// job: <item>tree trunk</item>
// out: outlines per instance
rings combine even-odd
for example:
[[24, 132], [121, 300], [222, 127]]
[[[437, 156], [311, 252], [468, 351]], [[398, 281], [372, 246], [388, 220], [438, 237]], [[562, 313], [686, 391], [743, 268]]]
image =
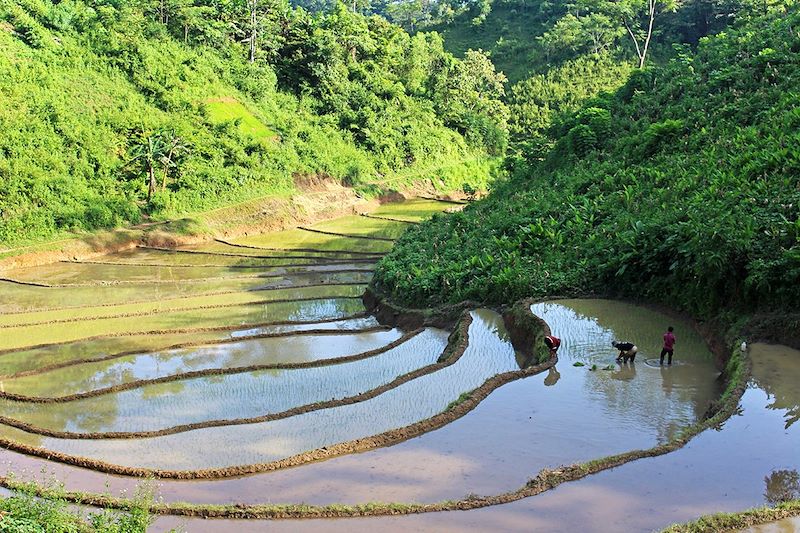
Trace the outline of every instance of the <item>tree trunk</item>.
[[250, 6], [251, 10], [250, 15], [251, 32], [250, 39], [250, 45], [249, 58], [250, 64], [254, 62], [256, 57], [257, 37], [257, 16], [258, 0], [250, 0]]
[[149, 179], [148, 184], [148, 194], [147, 198], [149, 202], [150, 201], [155, 191], [156, 187], [156, 181], [154, 165], [150, 162], [148, 165], [148, 175]]
[[162, 192], [165, 191], [167, 182], [168, 172], [168, 168], [169, 167], [165, 166], [162, 178], [162, 184], [161, 188]]
[[640, 58], [640, 63], [639, 67], [640, 69], [644, 68], [647, 53], [650, 41], [651, 41], [654, 23], [656, 4], [657, 0], [648, 0], [649, 12], [649, 22], [648, 29], [642, 52]]
[[161, 190], [165, 192], [167, 182], [168, 174], [169, 167], [171, 166], [171, 158], [173, 154], [174, 150], [174, 146], [170, 148], [170, 149], [164, 161], [164, 170], [162, 180], [162, 185]]
[[639, 59], [639, 68], [642, 68], [644, 61], [644, 57], [642, 53], [637, 39], [631, 28], [628, 24], [627, 21], [623, 20], [623, 23], [635, 47], [636, 54]]

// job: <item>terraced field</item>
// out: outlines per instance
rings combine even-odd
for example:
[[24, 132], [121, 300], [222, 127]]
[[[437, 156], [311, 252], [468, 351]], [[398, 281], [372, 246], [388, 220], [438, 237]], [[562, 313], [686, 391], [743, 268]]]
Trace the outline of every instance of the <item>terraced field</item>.
[[[516, 366], [513, 351], [471, 364], [475, 348], [452, 361], [439, 361], [448, 345], [448, 331], [429, 327], [406, 331], [381, 325], [368, 314], [361, 299], [375, 263], [406, 228], [452, 205], [444, 202], [413, 200], [380, 208], [386, 219], [355, 215], [286, 231], [229, 242], [223, 240], [176, 250], [144, 247], [88, 261], [74, 261], [3, 271], [0, 291], [0, 446], [39, 458], [141, 477], [157, 471], [168, 477], [208, 477], [232, 476], [243, 468], [257, 469], [332, 445], [369, 436], [430, 417], [495, 373]], [[447, 386], [430, 387], [440, 375], [448, 375]], [[420, 402], [426, 388], [436, 389], [436, 394]], [[379, 410], [398, 416], [374, 417]], [[404, 221], [388, 220], [396, 212]]]
[[[605, 300], [570, 300], [526, 303], [522, 310], [564, 339], [558, 365], [515, 350], [507, 319], [491, 309], [467, 309], [442, 329], [424, 324], [415, 330], [383, 325], [367, 313], [362, 297], [375, 263], [405, 228], [453, 205], [426, 199], [386, 205], [367, 215], [346, 217], [286, 231], [172, 250], [138, 249], [93, 260], [2, 272], [0, 286], [0, 478], [6, 487], [20, 480], [63, 482], [67, 490], [96, 494], [132, 493], [145, 478], [157, 477], [161, 513], [262, 517], [357, 515], [375, 507], [370, 501], [403, 502], [378, 506], [382, 515], [487, 507], [476, 530], [502, 523], [510, 529], [524, 529], [512, 513], [537, 505], [511, 503], [536, 493], [526, 482], [540, 470], [672, 443], [685, 428], [699, 421], [722, 391], [713, 355], [691, 323], [636, 306]], [[325, 528], [425, 528], [447, 529], [449, 519], [423, 517], [323, 524]], [[194, 522], [167, 516], [156, 522], [155, 531], [183, 525], [189, 531], [261, 528], [256, 522]], [[671, 369], [657, 366], [660, 335], [668, 322], [680, 333], [680, 359]], [[616, 365], [611, 340], [634, 338], [641, 349], [637, 364]], [[118, 506], [117, 501], [82, 496], [80, 500]], [[459, 518], [457, 530], [472, 529], [471, 518]], [[303, 528], [319, 528], [319, 522], [303, 522]]]

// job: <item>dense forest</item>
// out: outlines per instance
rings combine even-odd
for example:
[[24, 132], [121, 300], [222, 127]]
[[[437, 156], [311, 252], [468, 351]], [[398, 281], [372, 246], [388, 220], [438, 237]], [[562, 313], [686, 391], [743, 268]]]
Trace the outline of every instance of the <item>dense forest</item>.
[[751, 12], [717, 35], [701, 38], [696, 50], [685, 44], [676, 45], [673, 59], [642, 70], [636, 69], [618, 91], [600, 93], [573, 111], [552, 115], [549, 126], [537, 130], [542, 141], [531, 149], [522, 147], [509, 157], [510, 178], [497, 184], [489, 197], [458, 214], [442, 217], [408, 232], [379, 267], [375, 280], [376, 288], [407, 304], [427, 300], [434, 304], [469, 299], [501, 304], [528, 295], [611, 294], [654, 299], [707, 317], [723, 309], [793, 309], [800, 298], [800, 112], [798, 105], [800, 78], [800, 15], [794, 6], [765, 6], [761, 13]]
[[502, 102], [504, 78], [482, 52], [470, 52], [459, 60], [446, 51], [438, 34], [409, 34], [378, 16], [362, 16], [339, 4], [324, 13], [310, 14], [281, 0], [236, 2], [152, 0], [3, 0], [0, 9], [0, 243], [47, 237], [64, 230], [86, 230], [138, 222], [143, 216], [170, 217], [260, 195], [290, 193], [297, 175], [329, 176], [368, 195], [390, 182], [433, 177], [442, 188], [482, 185], [488, 179], [491, 160], [503, 153], [507, 142], [507, 106]]

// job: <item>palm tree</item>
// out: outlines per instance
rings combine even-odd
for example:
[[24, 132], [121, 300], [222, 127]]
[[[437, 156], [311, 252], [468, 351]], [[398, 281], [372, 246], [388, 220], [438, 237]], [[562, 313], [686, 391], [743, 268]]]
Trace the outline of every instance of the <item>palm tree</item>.
[[156, 190], [157, 184], [156, 171], [159, 164], [163, 167], [162, 182], [162, 191], [165, 190], [170, 169], [177, 166], [180, 156], [188, 152], [188, 147], [182, 138], [172, 130], [146, 134], [141, 133], [131, 151], [131, 158], [130, 163], [137, 162], [146, 170], [148, 190], [147, 198], [149, 202]]

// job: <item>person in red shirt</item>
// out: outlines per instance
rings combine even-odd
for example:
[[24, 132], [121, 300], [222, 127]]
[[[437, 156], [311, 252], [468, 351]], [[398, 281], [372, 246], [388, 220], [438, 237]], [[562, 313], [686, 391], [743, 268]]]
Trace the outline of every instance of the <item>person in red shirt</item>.
[[660, 365], [664, 365], [664, 359], [665, 355], [669, 354], [668, 362], [671, 366], [674, 352], [674, 345], [676, 341], [675, 337], [673, 333], [674, 328], [671, 326], [669, 326], [666, 333], [663, 336], [664, 342], [662, 350], [660, 356]]
[[550, 352], [551, 357], [555, 355], [557, 351], [560, 346], [561, 342], [559, 338], [551, 335], [545, 337], [544, 341]]

